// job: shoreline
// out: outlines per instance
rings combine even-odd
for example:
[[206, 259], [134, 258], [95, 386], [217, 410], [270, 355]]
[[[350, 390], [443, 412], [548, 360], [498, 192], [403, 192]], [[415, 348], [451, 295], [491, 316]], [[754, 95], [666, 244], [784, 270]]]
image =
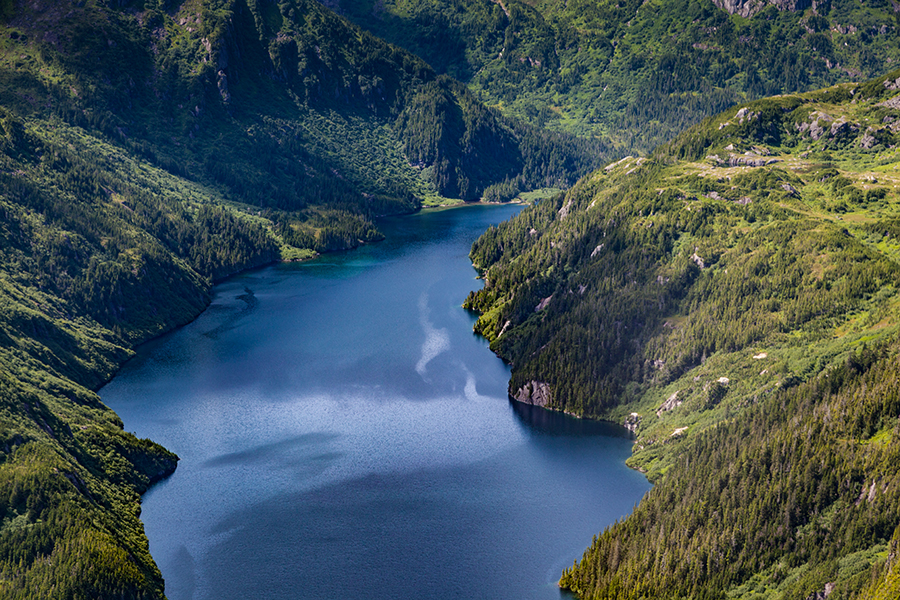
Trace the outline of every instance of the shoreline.
[[[528, 201], [522, 200], [517, 198], [506, 202], [486, 202], [482, 200], [468, 201], [462, 201], [448, 204], [428, 205], [424, 205], [416, 212], [436, 212], [460, 208], [476, 206], [495, 206], [518, 205], [527, 205]], [[410, 214], [417, 214], [415, 213], [407, 213]]]
[[[157, 342], [166, 336], [181, 328], [188, 326], [199, 318], [210, 306], [212, 302], [212, 289], [234, 278], [256, 270], [267, 268], [279, 264], [301, 263], [317, 259], [327, 254], [334, 254], [354, 251], [365, 245], [376, 244], [384, 240], [379, 240], [375, 242], [363, 242], [353, 247], [316, 254], [308, 258], [294, 259], [283, 259], [279, 258], [271, 261], [239, 269], [219, 279], [211, 281], [205, 292], [207, 296], [206, 301], [202, 309], [185, 321], [174, 324], [170, 327], [132, 345], [128, 345], [127, 350], [132, 354], [117, 366], [115, 370], [103, 381], [90, 391], [96, 394], [116, 377], [124, 366], [129, 362], [146, 346]], [[480, 200], [476, 201], [434, 206], [423, 206], [416, 211], [382, 215], [375, 219], [405, 217], [427, 212], [440, 212], [448, 210], [476, 206], [494, 206], [499, 207], [507, 205], [527, 205], [526, 201], [515, 199], [508, 202], [484, 202]], [[162, 482], [170, 473], [158, 480]]]
[[[171, 328], [170, 330], [159, 335], [145, 342], [135, 349], [140, 348], [141, 351], [146, 351], [150, 349], [143, 347], [146, 343], [153, 343], [160, 340], [164, 336], [174, 332], [181, 326], [188, 325], [201, 316], [217, 299], [231, 298], [232, 292], [236, 294], [244, 281], [239, 280], [235, 283], [234, 277], [248, 273], [252, 273], [269, 267], [275, 266], [280, 269], [276, 263], [282, 261], [273, 261], [268, 263], [241, 270], [222, 279], [209, 286], [209, 294], [210, 300], [198, 313], [194, 318], [180, 326]], [[630, 439], [631, 437], [629, 432], [616, 423], [607, 419], [585, 418], [562, 411], [552, 409], [548, 409], [545, 414], [552, 415], [558, 415], [566, 420], [570, 420], [573, 425], [569, 426], [577, 430], [581, 428], [575, 424], [580, 422], [583, 423], [598, 423], [610, 426], [610, 433], [613, 437], [622, 438], [622, 443], [625, 448], [629, 448], [631, 444], [626, 444], [623, 439], [627, 438]], [[460, 212], [458, 218], [463, 219], [474, 218], [490, 218], [486, 216], [492, 213], [492, 211], [478, 211], [471, 213], [472, 217], [466, 217]], [[560, 570], [566, 565], [562, 565], [553, 570], [554, 588], [558, 585], [558, 580], [562, 571]], [[501, 204], [495, 203], [470, 203], [459, 206], [472, 206], [476, 205], [493, 206], [501, 206], [506, 203]], [[227, 290], [226, 289], [223, 296], [221, 292], [216, 292], [216, 286], [230, 283], [231, 283]], [[585, 548], [580, 544], [575, 551], [574, 549], [571, 557], [580, 556], [580, 552]], [[523, 407], [528, 407], [528, 405], [515, 400], [507, 395], [507, 400]], [[165, 553], [158, 559], [164, 562], [167, 560]], [[559, 419], [550, 418], [550, 422], [558, 423]], [[397, 239], [396, 235], [392, 235], [389, 239]], [[151, 485], [148, 489], [152, 489], [158, 481]], [[587, 428], [593, 431], [593, 426], [588, 425]], [[181, 465], [184, 467], [191, 469], [190, 465]], [[508, 387], [508, 373], [505, 382]], [[623, 460], [618, 463], [621, 465], [626, 464]], [[442, 210], [456, 207], [444, 207]], [[187, 475], [184, 470], [178, 472]], [[484, 217], [477, 216], [476, 214], [481, 215], [485, 215]], [[627, 514], [632, 514], [630, 509]], [[570, 560], [564, 563], [570, 564]], [[164, 481], [165, 477], [159, 480]], [[479, 285], [471, 283], [470, 285]], [[533, 407], [536, 408], [544, 408], [542, 407]], [[504, 215], [508, 211], [504, 211]], [[170, 472], [167, 477], [172, 474]], [[124, 366], [124, 361], [121, 366]], [[344, 252], [343, 250], [338, 252]], [[483, 336], [478, 336], [482, 338]]]

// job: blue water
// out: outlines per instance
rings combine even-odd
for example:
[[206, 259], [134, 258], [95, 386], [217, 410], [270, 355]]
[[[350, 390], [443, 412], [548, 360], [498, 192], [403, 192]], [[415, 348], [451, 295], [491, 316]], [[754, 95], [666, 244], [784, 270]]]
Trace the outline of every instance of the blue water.
[[182, 457], [176, 473], [144, 495], [142, 516], [153, 556], [161, 568], [170, 600], [207, 599], [560, 599], [556, 583], [562, 569], [579, 557], [596, 533], [630, 511], [650, 486], [643, 476], [624, 467], [632, 443], [617, 426], [582, 421], [508, 401], [508, 369], [471, 330], [475, 318], [460, 307], [467, 293], [481, 285], [466, 255], [473, 240], [490, 225], [512, 216], [518, 207], [465, 207], [381, 221], [387, 241], [305, 263], [283, 264], [237, 276], [216, 287], [212, 305], [195, 322], [146, 346], [100, 393], [103, 400], [121, 415], [127, 430], [161, 443]]

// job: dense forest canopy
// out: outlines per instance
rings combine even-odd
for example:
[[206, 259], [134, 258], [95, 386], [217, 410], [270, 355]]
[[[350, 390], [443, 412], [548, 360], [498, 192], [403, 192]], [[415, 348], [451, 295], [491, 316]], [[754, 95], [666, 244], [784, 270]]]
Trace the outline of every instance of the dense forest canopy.
[[175, 468], [178, 457], [150, 441], [135, 438], [93, 392], [131, 356], [136, 345], [193, 319], [208, 304], [210, 284], [238, 271], [278, 260], [300, 259], [381, 239], [375, 217], [416, 210], [424, 204], [486, 196], [504, 200], [533, 187], [567, 187], [603, 161], [604, 145], [526, 126], [483, 106], [464, 86], [436, 73], [420, 59], [365, 33], [316, 3], [303, 0], [72, 1], [12, 0], [0, 3], [0, 441], [0, 596], [7, 598], [162, 598], [164, 586], [139, 522], [139, 493]]
[[584, 136], [601, 136], [626, 152], [647, 152], [691, 125], [738, 102], [783, 93], [812, 90], [844, 81], [864, 81], [900, 65], [900, 48], [897, 43], [898, 5], [885, 1], [830, 0], [826, 2], [771, 0], [502, 0], [337, 0], [328, 3], [364, 28], [421, 56], [438, 71], [463, 80], [480, 99], [528, 122]]
[[[634, 514], [601, 534], [560, 582], [586, 598], [678, 597], [897, 598], [898, 521], [897, 290], [900, 286], [897, 145], [900, 134], [900, 71], [869, 81], [731, 106], [735, 102], [868, 77], [898, 61], [896, 9], [888, 2], [699, 1], [378, 2], [345, 0], [331, 5], [418, 56], [367, 33], [313, 0], [1, 0], [0, 16], [0, 597], [162, 598], [164, 587], [139, 521], [139, 494], [177, 467], [175, 454], [130, 434], [94, 393], [144, 341], [192, 320], [208, 303], [211, 284], [240, 270], [380, 240], [376, 217], [454, 200], [507, 200], [537, 186], [571, 190], [538, 203], [476, 241], [471, 255], [487, 284], [465, 303], [481, 314], [476, 327], [513, 366], [510, 393], [518, 399], [583, 416], [624, 420], [638, 435], [632, 463], [658, 484]], [[646, 151], [671, 140], [644, 157], [624, 156], [623, 149]], [[685, 125], [722, 110], [699, 125], [676, 135]]]
[[482, 313], [475, 327], [513, 367], [509, 393], [522, 401], [585, 416], [617, 419], [638, 436], [630, 464], [648, 473], [657, 485], [631, 516], [599, 535], [579, 563], [564, 573], [560, 584], [587, 598], [805, 598], [828, 589], [841, 598], [876, 597], [895, 587], [900, 490], [895, 466], [900, 445], [897, 293], [900, 277], [898, 265], [900, 70], [864, 84], [846, 84], [817, 92], [758, 100], [711, 117], [645, 158], [625, 157], [584, 179], [569, 192], [539, 203], [486, 233], [474, 244], [471, 257], [482, 272], [486, 286], [468, 297], [467, 306]]

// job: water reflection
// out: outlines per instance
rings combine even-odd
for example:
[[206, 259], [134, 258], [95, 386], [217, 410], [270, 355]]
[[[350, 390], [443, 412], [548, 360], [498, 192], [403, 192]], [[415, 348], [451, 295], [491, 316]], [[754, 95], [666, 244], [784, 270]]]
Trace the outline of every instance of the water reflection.
[[142, 518], [170, 600], [304, 599], [426, 599], [559, 600], [558, 575], [589, 545], [593, 535], [628, 512], [649, 486], [643, 476], [624, 467], [632, 446], [624, 429], [609, 423], [588, 422], [507, 400], [508, 367], [490, 353], [486, 340], [472, 336], [472, 316], [459, 307], [469, 291], [479, 285], [466, 255], [477, 234], [515, 209], [510, 207], [427, 214], [380, 223], [389, 240], [321, 262], [279, 265], [239, 276], [215, 288], [212, 307], [192, 324], [148, 346], [102, 391], [102, 399], [120, 413], [127, 429], [164, 444], [183, 459], [174, 475], [144, 496]]
[[[221, 467], [238, 465], [245, 466], [257, 463], [268, 463], [277, 462], [286, 463], [285, 466], [294, 466], [300, 464], [305, 464], [310, 461], [317, 462], [324, 460], [337, 460], [342, 454], [333, 452], [323, 452], [317, 448], [336, 440], [339, 436], [335, 434], [321, 432], [304, 434], [275, 442], [258, 445], [246, 450], [222, 454], [203, 462], [203, 467]], [[286, 462], [284, 457], [290, 457], [290, 462]]]
[[519, 402], [509, 397], [510, 405], [520, 424], [530, 432], [544, 435], [573, 437], [588, 436], [598, 436], [633, 439], [632, 434], [625, 428], [610, 422], [579, 419], [563, 413]]
[[231, 330], [238, 326], [238, 322], [248, 317], [258, 308], [259, 302], [255, 295], [254, 291], [245, 285], [243, 294], [235, 296], [235, 300], [239, 300], [242, 304], [235, 307], [228, 307], [228, 316], [219, 325], [212, 329], [204, 332], [201, 334], [216, 341], [222, 334]]

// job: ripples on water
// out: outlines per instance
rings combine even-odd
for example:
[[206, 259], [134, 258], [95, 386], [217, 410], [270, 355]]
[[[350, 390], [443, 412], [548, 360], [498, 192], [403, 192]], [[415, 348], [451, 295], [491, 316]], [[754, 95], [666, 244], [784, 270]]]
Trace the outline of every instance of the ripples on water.
[[649, 487], [644, 477], [624, 467], [631, 443], [620, 427], [578, 420], [509, 401], [506, 392], [509, 370], [471, 330], [474, 318], [459, 307], [468, 292], [480, 285], [466, 256], [473, 240], [490, 224], [512, 215], [518, 207], [472, 207], [384, 221], [385, 242], [308, 263], [279, 265], [239, 276], [217, 287], [212, 306], [194, 323], [149, 345], [102, 391], [101, 398], [121, 415], [127, 429], [164, 444], [182, 458], [177, 472], [145, 495], [142, 518], [170, 600], [259, 598], [422, 599], [558, 599], [557, 579], [602, 528], [628, 512]]

